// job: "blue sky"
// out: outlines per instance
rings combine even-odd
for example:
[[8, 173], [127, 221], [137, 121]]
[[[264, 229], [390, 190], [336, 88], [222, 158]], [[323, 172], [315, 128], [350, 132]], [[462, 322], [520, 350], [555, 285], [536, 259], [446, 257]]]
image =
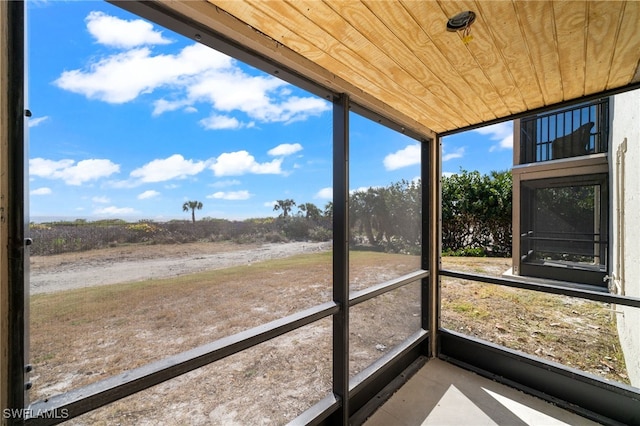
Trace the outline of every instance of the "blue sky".
[[[332, 176], [332, 116], [330, 103], [215, 51], [130, 14], [108, 3], [93, 1], [36, 1], [28, 3], [28, 106], [34, 115], [29, 119], [30, 212], [32, 220], [121, 218], [127, 220], [151, 219], [155, 220], [190, 219], [180, 206], [187, 200], [200, 200], [204, 207], [196, 216], [235, 219], [278, 215], [273, 209], [274, 200], [289, 198], [299, 204], [310, 202], [322, 208], [331, 200]], [[351, 118], [350, 187], [354, 189], [387, 185], [402, 179], [413, 180], [419, 175], [419, 152], [417, 142], [353, 114]], [[443, 171], [450, 174], [463, 169], [485, 172], [508, 169], [512, 159], [512, 126], [508, 123], [444, 138]]]

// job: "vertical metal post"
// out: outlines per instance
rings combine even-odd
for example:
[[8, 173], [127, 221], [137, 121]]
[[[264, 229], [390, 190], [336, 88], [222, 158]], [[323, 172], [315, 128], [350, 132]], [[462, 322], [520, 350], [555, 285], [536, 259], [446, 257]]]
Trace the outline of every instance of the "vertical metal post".
[[[432, 252], [431, 243], [431, 196], [430, 163], [430, 152], [431, 146], [434, 142], [430, 140], [423, 140], [421, 144], [421, 216], [421, 233], [422, 237], [421, 246], [421, 269], [427, 270], [431, 271], [430, 253]], [[431, 294], [430, 277], [421, 279], [421, 328], [429, 331], [429, 342], [434, 339], [435, 333], [431, 326], [430, 311], [431, 313]], [[427, 344], [426, 348], [426, 355], [432, 357], [431, 344]]]
[[348, 230], [349, 222], [348, 218], [349, 176], [349, 97], [344, 94], [334, 100], [333, 109], [333, 202], [334, 206], [333, 219], [333, 300], [340, 306], [340, 311], [333, 316], [333, 392], [341, 400], [341, 406], [333, 423], [337, 424], [348, 425], [349, 413], [349, 263]]
[[[515, 173], [512, 167], [512, 232], [512, 271], [514, 275], [519, 275], [520, 269], [521, 237], [520, 216], [520, 173]], [[513, 120], [513, 135], [514, 145], [513, 166], [521, 164], [520, 150], [525, 148], [522, 143], [523, 140], [528, 141], [526, 138], [522, 138], [521, 127], [523, 124], [521, 119]], [[552, 159], [551, 153], [548, 148], [547, 159]], [[525, 128], [529, 128], [530, 121], [524, 123]], [[529, 143], [535, 144], [535, 140]]]
[[[0, 173], [0, 411], [10, 406], [9, 393], [10, 386], [9, 349], [9, 329], [10, 325], [9, 314], [9, 295], [10, 287], [8, 275], [8, 225], [5, 212], [8, 211], [8, 201], [7, 197], [9, 182], [6, 173]], [[11, 120], [8, 111], [12, 100], [8, 98], [10, 57], [8, 53], [9, 31], [3, 30], [10, 27], [9, 23], [11, 19], [9, 11], [9, 2], [0, 2], [0, 47], [0, 172], [8, 169], [8, 158], [9, 124]]]
[[437, 135], [435, 139], [423, 142], [421, 152], [422, 203], [423, 229], [422, 260], [422, 268], [430, 271], [429, 278], [422, 280], [422, 299], [421, 303], [422, 315], [422, 328], [429, 330], [429, 345], [427, 349], [427, 356], [432, 357], [437, 355], [437, 337], [439, 325], [440, 307], [440, 288], [439, 283], [441, 231], [441, 139]]
[[[2, 40], [2, 50], [6, 49], [2, 59], [8, 61], [1, 68], [6, 77], [6, 97], [3, 97], [2, 114], [2, 125], [6, 127], [1, 144], [3, 162], [1, 196], [3, 209], [0, 213], [6, 235], [2, 237], [2, 245], [6, 244], [6, 258], [2, 259], [2, 284], [7, 286], [7, 311], [1, 310], [6, 315], [8, 350], [1, 355], [7, 359], [8, 378], [6, 405], [10, 408], [20, 409], [25, 407], [28, 401], [25, 384], [27, 347], [27, 309], [28, 303], [25, 282], [25, 223], [27, 218], [25, 202], [26, 169], [25, 138], [25, 35], [24, 31], [25, 5], [23, 1], [5, 2], [2, 25], [6, 25], [6, 38]], [[9, 423], [14, 423], [10, 418]]]

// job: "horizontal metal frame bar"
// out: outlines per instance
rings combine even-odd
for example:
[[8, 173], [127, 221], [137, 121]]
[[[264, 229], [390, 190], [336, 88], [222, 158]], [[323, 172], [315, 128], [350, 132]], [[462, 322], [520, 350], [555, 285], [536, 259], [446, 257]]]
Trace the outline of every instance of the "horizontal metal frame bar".
[[640, 394], [637, 389], [620, 383], [615, 384], [599, 377], [551, 361], [541, 360], [523, 353], [446, 329], [440, 329], [438, 333], [439, 358], [548, 401], [603, 424], [640, 424]]
[[388, 292], [404, 286], [421, 279], [429, 277], [429, 271], [421, 270], [416, 271], [388, 281], [357, 291], [350, 293], [349, 302], [349, 306], [353, 306]]
[[520, 276], [525, 277], [531, 277], [549, 280], [562, 283], [560, 286], [566, 285], [568, 287], [607, 293], [608, 289], [608, 284], [606, 280], [606, 271], [602, 269], [588, 269], [584, 267], [563, 267], [556, 264], [539, 264], [529, 261], [523, 261], [520, 265]]
[[[38, 401], [28, 407], [35, 413], [40, 413], [43, 417], [26, 419], [25, 425], [51, 425], [72, 418], [181, 375], [279, 336], [337, 313], [340, 309], [335, 302], [328, 302], [314, 307], [193, 349], [103, 380], [53, 397], [45, 401]], [[59, 412], [64, 409], [70, 415], [64, 419], [50, 419], [44, 418], [47, 412]]]
[[377, 394], [373, 396], [357, 411], [351, 415], [349, 421], [351, 425], [361, 425], [389, 400], [389, 398], [399, 390], [431, 359], [423, 353], [414, 358], [411, 363], [383, 388]]
[[[541, 259], [529, 258], [536, 252], [532, 250], [529, 254], [521, 257], [522, 262], [533, 266], [537, 266], [549, 268], [562, 266], [563, 268], [567, 267], [567, 271], [579, 271], [588, 272], [605, 273], [605, 264], [603, 263], [593, 264], [583, 263], [576, 261], [571, 261], [559, 259]], [[574, 253], [566, 251], [536, 250], [538, 252], [542, 252], [546, 254], [559, 254], [579, 256], [591, 258], [602, 257], [598, 254], [594, 254]], [[521, 272], [522, 277], [528, 275]]]
[[341, 403], [340, 402], [333, 393], [331, 393], [317, 403], [315, 404], [300, 415], [287, 424], [290, 426], [313, 426], [321, 424], [327, 417], [337, 410]]
[[640, 308], [640, 298], [615, 295], [607, 293], [605, 288], [601, 291], [586, 290], [565, 286], [528, 282], [510, 279], [477, 274], [473, 274], [448, 270], [440, 270], [440, 275], [448, 277], [504, 286], [524, 289], [553, 294], [557, 294], [601, 302]]
[[371, 381], [376, 379], [381, 373], [384, 367], [389, 365], [396, 359], [417, 346], [430, 336], [428, 331], [421, 329], [411, 335], [404, 341], [394, 347], [373, 363], [359, 373], [352, 377], [350, 381], [350, 398], [362, 391]]
[[[598, 233], [576, 232], [572, 232], [552, 231], [538, 231], [538, 234], [556, 234], [561, 236], [570, 235], [589, 235], [598, 236], [602, 234], [603, 233]], [[531, 230], [521, 234], [521, 236], [525, 236], [529, 234], [533, 235], [535, 233]]]
[[[562, 242], [575, 242], [579, 243], [598, 244], [608, 244], [608, 241], [604, 240], [600, 240], [578, 239], [563, 238], [557, 237], [530, 237], [528, 236], [523, 238], [526, 240], [533, 241], [539, 241]], [[602, 235], [600, 234], [592, 234], [595, 235]]]
[[354, 102], [350, 102], [350, 110], [355, 113], [370, 120], [389, 128], [399, 133], [419, 141], [424, 142], [429, 139], [425, 135], [397, 123], [369, 109]]

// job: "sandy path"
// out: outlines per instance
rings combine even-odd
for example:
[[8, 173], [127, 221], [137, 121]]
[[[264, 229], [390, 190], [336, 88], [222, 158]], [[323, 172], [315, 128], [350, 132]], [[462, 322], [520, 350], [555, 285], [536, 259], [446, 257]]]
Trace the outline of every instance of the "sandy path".
[[296, 254], [331, 250], [331, 242], [292, 242], [257, 245], [243, 245], [227, 243], [199, 243], [179, 245], [146, 246], [97, 250], [93, 252], [47, 256], [32, 256], [31, 261], [30, 288], [31, 294], [48, 293], [84, 287], [171, 277], [187, 274], [253, 263], [271, 259], [288, 257]]

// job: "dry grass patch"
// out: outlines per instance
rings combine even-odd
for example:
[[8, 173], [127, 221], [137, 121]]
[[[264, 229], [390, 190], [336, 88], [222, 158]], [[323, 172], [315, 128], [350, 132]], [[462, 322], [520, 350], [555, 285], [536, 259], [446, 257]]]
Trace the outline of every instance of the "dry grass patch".
[[[39, 399], [113, 375], [216, 340], [331, 300], [332, 296], [331, 284], [332, 260], [330, 251], [317, 254], [301, 255], [173, 278], [85, 288], [49, 294], [34, 295], [31, 299], [31, 358], [35, 368], [33, 398]], [[408, 256], [366, 252], [353, 252], [351, 258], [352, 278], [359, 288], [380, 282], [408, 271]], [[378, 308], [393, 311], [393, 305], [378, 301]], [[367, 323], [358, 324], [357, 318], [352, 328], [367, 328]], [[359, 370], [365, 366], [359, 364], [352, 367]], [[386, 348], [390, 342], [381, 342]]]
[[[608, 379], [629, 384], [624, 359], [617, 332], [615, 315], [608, 304], [568, 297], [443, 277], [441, 286], [442, 306], [441, 322], [443, 327], [486, 340], [517, 350], [566, 365]], [[499, 275], [510, 267], [510, 259], [488, 258], [443, 258], [443, 266], [448, 269], [492, 275]]]
[[[225, 337], [331, 300], [332, 252], [307, 254], [170, 278], [94, 287], [31, 296], [31, 356], [34, 366], [32, 400], [42, 399]], [[324, 396], [331, 389], [331, 321], [330, 317], [73, 420], [77, 424], [197, 424], [285, 424]], [[449, 328], [593, 372], [595, 366], [611, 365], [608, 377], [624, 381], [624, 365], [621, 361], [615, 324], [603, 306], [565, 298], [447, 279], [442, 286], [443, 324]], [[350, 325], [350, 374], [359, 372], [420, 327], [420, 285], [414, 283], [351, 308]], [[358, 290], [416, 270], [419, 266], [419, 257], [372, 252], [356, 251], [350, 253], [351, 290]], [[510, 259], [444, 258], [446, 268], [482, 273], [501, 274], [510, 265]], [[594, 354], [592, 360], [583, 354], [586, 347]], [[577, 352], [584, 362], [571, 357]], [[596, 374], [603, 374], [603, 368], [595, 369]]]

